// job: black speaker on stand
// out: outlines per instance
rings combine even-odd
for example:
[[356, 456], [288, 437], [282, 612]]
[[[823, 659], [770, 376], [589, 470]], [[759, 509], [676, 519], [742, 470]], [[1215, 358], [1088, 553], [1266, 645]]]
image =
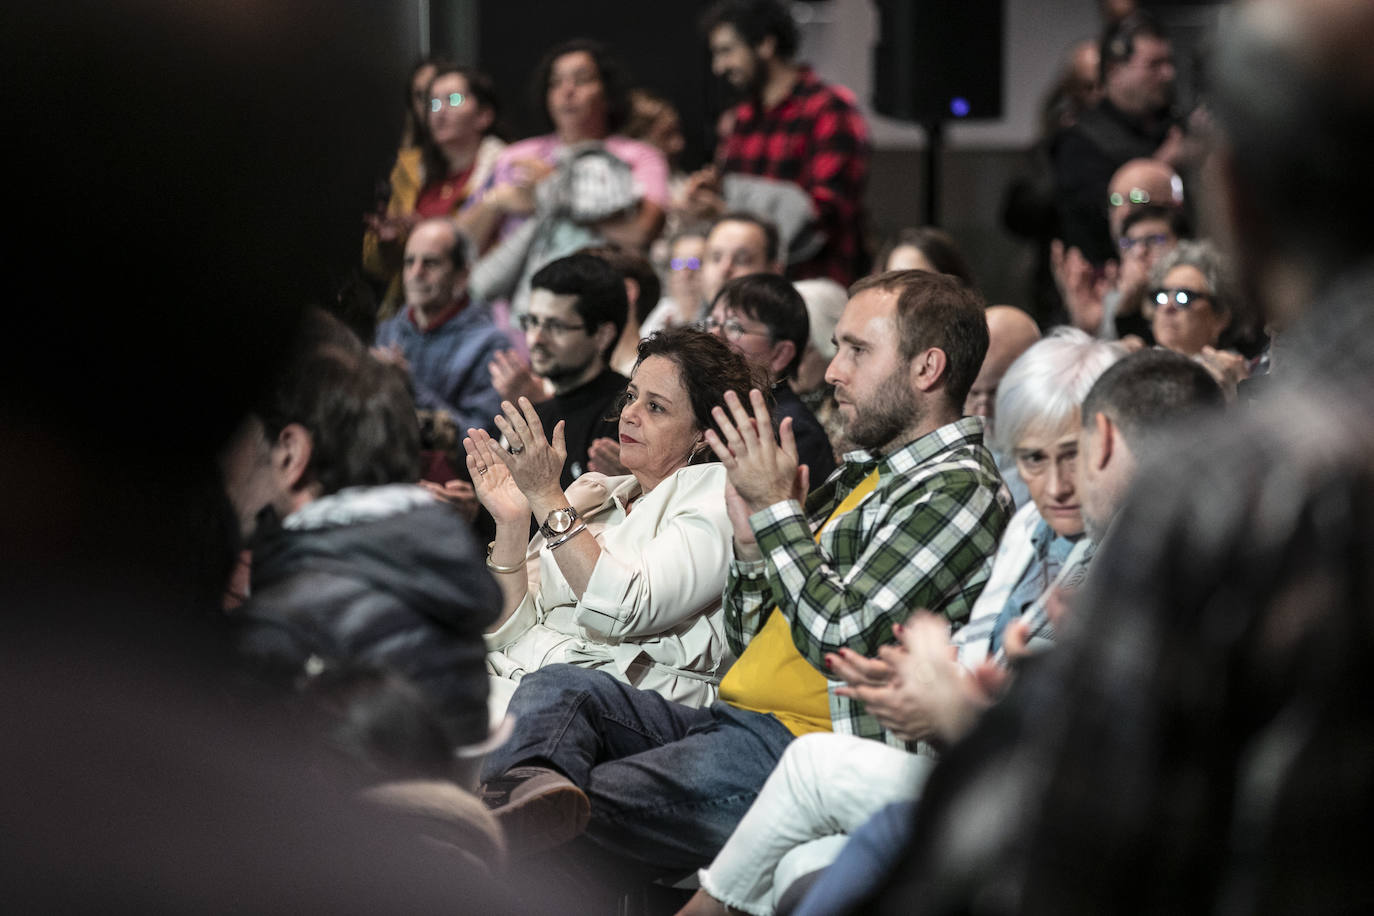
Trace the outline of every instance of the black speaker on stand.
[[955, 121], [1001, 118], [1002, 110], [1004, 0], [874, 0], [879, 14], [879, 39], [873, 51], [873, 109], [886, 116], [920, 124], [927, 134], [924, 221], [931, 225], [939, 225], [941, 164], [945, 124]]

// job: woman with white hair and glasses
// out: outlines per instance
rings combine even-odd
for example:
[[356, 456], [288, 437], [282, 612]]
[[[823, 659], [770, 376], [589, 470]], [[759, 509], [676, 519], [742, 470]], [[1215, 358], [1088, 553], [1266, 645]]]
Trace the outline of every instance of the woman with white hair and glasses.
[[971, 611], [969, 623], [955, 635], [962, 662], [970, 668], [1000, 649], [1005, 626], [1022, 615], [1048, 588], [1085, 532], [1076, 485], [1076, 464], [1081, 403], [1098, 376], [1126, 353], [1122, 345], [1100, 341], [1075, 328], [1061, 327], [1029, 348], [1009, 368], [998, 387], [994, 447], [1013, 456], [1018, 474], [1029, 489], [1031, 500], [1016, 512], [1005, 531], [987, 584]]

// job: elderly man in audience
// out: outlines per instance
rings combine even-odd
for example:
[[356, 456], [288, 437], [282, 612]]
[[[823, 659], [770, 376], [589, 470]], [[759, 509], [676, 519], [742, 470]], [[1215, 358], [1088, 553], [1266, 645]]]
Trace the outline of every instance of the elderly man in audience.
[[[1193, 236], [1183, 205], [1183, 183], [1171, 165], [1156, 159], [1142, 158], [1128, 161], [1112, 176], [1105, 204], [1115, 264], [1093, 266], [1077, 248], [1066, 248], [1059, 240], [1051, 245], [1051, 266], [1071, 324], [1108, 340], [1134, 334], [1148, 340], [1148, 320], [1141, 317], [1141, 303], [1150, 266], [1161, 253], [1181, 239]], [[1148, 213], [1152, 227], [1127, 228]], [[1159, 235], [1172, 235], [1167, 245], [1156, 240]]]
[[1127, 161], [1112, 176], [1107, 187], [1107, 210], [1110, 233], [1113, 239], [1119, 239], [1123, 234], [1127, 217], [1145, 207], [1158, 207], [1181, 214], [1185, 203], [1184, 186], [1181, 176], [1170, 164], [1160, 159], [1145, 157]]
[[[1099, 375], [1122, 355], [1118, 347], [1094, 340], [1076, 329], [1063, 329], [1031, 347], [1009, 368], [999, 393], [1000, 437], [1006, 437], [1034, 498], [1014, 516], [1003, 536], [988, 583], [974, 605], [970, 622], [954, 636], [969, 670], [975, 670], [992, 648], [999, 648], [1003, 628], [1037, 602], [1061, 575], [1061, 568], [1084, 566], [1090, 554], [1080, 549], [1081, 559], [1069, 556], [1083, 539], [1082, 497], [1074, 482], [1080, 402]], [[842, 848], [845, 837], [885, 804], [917, 797], [934, 760], [849, 735], [807, 735], [789, 747], [755, 803], [709, 868], [701, 871], [701, 890], [682, 914], [723, 913], [725, 905], [750, 913], [771, 913], [780, 895], [799, 877], [827, 865]], [[832, 669], [857, 683], [876, 684], [894, 676], [886, 662], [890, 649], [871, 662], [844, 648], [832, 660]], [[928, 739], [931, 735], [908, 721], [897, 725], [910, 738]]]
[[488, 364], [508, 343], [485, 307], [470, 300], [466, 291], [468, 271], [464, 240], [451, 220], [442, 218], [422, 221], [411, 232], [406, 243], [402, 277], [406, 307], [378, 327], [375, 354], [409, 370], [414, 387], [416, 404], [419, 409], [448, 411], [459, 428], [474, 426], [488, 429], [502, 399], [493, 386]]
[[823, 660], [843, 646], [868, 655], [892, 639], [892, 627], [914, 607], [930, 607], [956, 624], [964, 620], [987, 579], [994, 548], [1009, 516], [1009, 501], [982, 438], [982, 420], [961, 417], [963, 403], [986, 350], [986, 322], [979, 297], [953, 278], [906, 270], [861, 281], [835, 330], [840, 349], [829, 370], [850, 439], [868, 451], [851, 453], [839, 472], [808, 496], [808, 475], [799, 465], [790, 421], [784, 421], [775, 441], [765, 395], [752, 391], [748, 404], [732, 394], [714, 416], [720, 430], [706, 435], [728, 474], [725, 500], [733, 523], [734, 556], [725, 588], [726, 636], [740, 657], [721, 684], [721, 702], [691, 710], [593, 671], [557, 665], [526, 676], [510, 705], [518, 720], [514, 739], [487, 759], [487, 791], [499, 817], [513, 825], [535, 822], [547, 835], [561, 822], [581, 828], [576, 812], [591, 809], [587, 837], [600, 856], [632, 860], [642, 868], [682, 869], [703, 865], [718, 851], [788, 745], [797, 735], [832, 730], [907, 746], [850, 699], [830, 691]]
[[1182, 131], [1172, 121], [1170, 112], [1176, 75], [1171, 46], [1159, 22], [1146, 11], [1136, 11], [1104, 32], [1099, 49], [1104, 97], [1066, 130], [1053, 148], [1052, 157], [1063, 247], [1077, 249], [1089, 264], [1100, 266], [1113, 257], [1106, 207], [1109, 183], [1117, 169], [1133, 158], [1155, 158], [1172, 165], [1181, 154]]
[[1040, 339], [1040, 331], [1034, 320], [1025, 312], [1013, 306], [995, 305], [986, 310], [989, 333], [988, 352], [964, 404], [964, 415], [984, 417], [990, 442], [1000, 472], [1018, 507], [1026, 505], [1030, 494], [1016, 469], [1012, 455], [997, 445], [995, 408], [1000, 384], [1009, 367], [1030, 347]]
[[250, 660], [289, 679], [316, 672], [324, 665], [357, 663], [394, 669], [412, 680], [435, 705], [454, 744], [479, 742], [488, 731], [482, 630], [495, 619], [501, 597], [464, 522], [415, 483], [419, 470], [419, 432], [412, 401], [400, 371], [371, 357], [341, 326], [329, 335], [340, 342], [312, 346], [290, 368], [242, 432], [225, 465], [229, 493], [242, 519], [254, 519], [251, 599], [237, 611], [241, 649]]
[[708, 321], [708, 330], [726, 342], [769, 379], [775, 404], [773, 414], [776, 421], [790, 417], [800, 462], [805, 464], [817, 484], [824, 482], [836, 467], [831, 443], [816, 417], [793, 390], [788, 381], [794, 377], [809, 336], [809, 318], [805, 302], [790, 282], [777, 275], [755, 274], [733, 279], [725, 284], [715, 298]]

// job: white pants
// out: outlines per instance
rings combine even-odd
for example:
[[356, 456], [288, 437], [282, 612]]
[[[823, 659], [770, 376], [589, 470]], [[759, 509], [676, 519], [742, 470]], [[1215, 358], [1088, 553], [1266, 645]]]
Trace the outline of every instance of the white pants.
[[917, 798], [936, 759], [908, 753], [873, 740], [832, 733], [805, 734], [790, 744], [759, 795], [710, 866], [699, 872], [701, 886], [715, 899], [752, 915], [773, 913], [777, 898], [796, 878], [827, 865], [837, 857], [848, 835], [885, 805]]

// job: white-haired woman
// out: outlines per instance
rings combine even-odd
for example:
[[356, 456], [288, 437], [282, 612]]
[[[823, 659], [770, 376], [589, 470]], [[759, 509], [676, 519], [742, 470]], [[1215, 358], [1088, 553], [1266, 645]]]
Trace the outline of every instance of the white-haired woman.
[[1075, 328], [1060, 327], [1025, 351], [1009, 368], [998, 387], [993, 447], [1011, 455], [1031, 498], [1011, 519], [999, 546], [989, 580], [971, 612], [968, 624], [955, 635], [962, 662], [970, 668], [1000, 648], [1002, 633], [1008, 623], [1016, 619], [1046, 591], [1085, 532], [1077, 489], [1076, 468], [1081, 403], [1097, 377], [1126, 353], [1122, 345], [1102, 342]]

